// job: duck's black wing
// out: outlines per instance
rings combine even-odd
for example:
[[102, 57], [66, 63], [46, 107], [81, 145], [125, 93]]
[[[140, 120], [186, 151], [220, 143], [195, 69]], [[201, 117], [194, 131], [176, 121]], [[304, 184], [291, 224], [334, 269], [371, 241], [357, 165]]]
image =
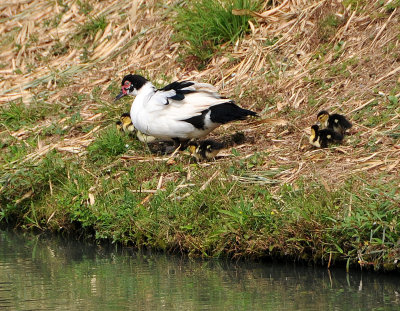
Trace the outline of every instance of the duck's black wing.
[[196, 92], [196, 89], [193, 87], [195, 83], [196, 82], [184, 80], [186, 81], [176, 81], [172, 83], [157, 91], [165, 94], [167, 98], [169, 98], [173, 100], [182, 100], [185, 98], [185, 94]]

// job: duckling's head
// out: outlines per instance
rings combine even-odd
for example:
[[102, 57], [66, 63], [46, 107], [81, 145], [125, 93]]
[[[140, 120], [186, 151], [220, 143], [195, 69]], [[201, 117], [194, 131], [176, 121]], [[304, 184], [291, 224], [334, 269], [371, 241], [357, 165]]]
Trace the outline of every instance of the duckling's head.
[[311, 130], [317, 132], [319, 131], [319, 125], [317, 124], [315, 124], [311, 126]]
[[121, 84], [121, 92], [116, 96], [115, 100], [117, 100], [127, 95], [131, 95], [136, 96], [139, 90], [142, 86], [148, 82], [149, 81], [145, 78], [139, 75], [135, 75], [129, 74], [124, 77]]
[[204, 141], [203, 141], [199, 148], [203, 148], [205, 153], [205, 156], [210, 159], [213, 158], [215, 158], [221, 149], [225, 148], [225, 144], [212, 140], [206, 140]]
[[317, 116], [318, 121], [325, 127], [327, 127], [328, 124], [329, 114], [327, 111], [323, 110], [324, 111], [320, 111]]
[[118, 131], [122, 131], [123, 130], [122, 126], [122, 122], [119, 120], [117, 121], [116, 122], [116, 127]]
[[130, 114], [128, 113], [124, 113], [120, 116], [120, 120], [123, 124], [127, 125], [131, 123], [131, 121]]
[[206, 157], [210, 159], [211, 158], [215, 158], [219, 152], [222, 148], [223, 147], [218, 147], [211, 144], [207, 144], [205, 148], [205, 153]]
[[122, 125], [122, 129], [126, 132], [132, 132], [134, 131], [134, 127], [131, 120], [129, 113], [125, 113], [120, 116], [120, 121]]
[[309, 142], [312, 146], [313, 145], [317, 147], [320, 147], [319, 136], [319, 126], [315, 124], [311, 128], [311, 134], [309, 138]]
[[311, 132], [310, 139], [309, 137], [310, 142], [315, 141], [317, 136], [318, 136], [319, 126], [315, 124], [316, 125], [311, 126]]
[[198, 144], [195, 142], [189, 142], [189, 143], [187, 148], [190, 154], [193, 155], [197, 153], [198, 152], [197, 148], [198, 150]]

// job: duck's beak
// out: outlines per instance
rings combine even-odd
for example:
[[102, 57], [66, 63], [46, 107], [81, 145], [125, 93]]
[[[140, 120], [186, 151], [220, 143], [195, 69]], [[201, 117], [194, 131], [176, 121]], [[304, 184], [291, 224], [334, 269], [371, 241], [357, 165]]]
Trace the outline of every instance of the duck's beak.
[[117, 96], [116, 96], [114, 101], [116, 101], [123, 97], [127, 95], [127, 94], [121, 91]]

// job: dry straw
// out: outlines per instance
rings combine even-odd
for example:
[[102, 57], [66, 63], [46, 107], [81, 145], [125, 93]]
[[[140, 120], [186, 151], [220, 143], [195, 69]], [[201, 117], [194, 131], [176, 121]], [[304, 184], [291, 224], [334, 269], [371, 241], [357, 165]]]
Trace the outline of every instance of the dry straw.
[[[95, 85], [101, 88], [101, 97], [106, 103], [113, 96], [105, 90], [111, 81], [119, 81], [126, 73], [140, 70], [160, 84], [167, 82], [159, 78], [164, 75], [172, 79], [194, 79], [214, 83], [226, 96], [236, 96], [242, 105], [264, 111], [261, 118], [278, 121], [253, 123], [244, 131], [250, 143], [245, 144], [240, 151], [245, 158], [257, 152], [267, 152], [262, 172], [250, 172], [245, 176], [232, 177], [239, 181], [270, 184], [292, 182], [302, 175], [329, 181], [344, 180], [356, 170], [371, 173], [390, 172], [395, 178], [399, 173], [400, 147], [398, 141], [389, 137], [386, 133], [399, 131], [399, 109], [389, 119], [371, 126], [366, 126], [364, 110], [369, 109], [377, 116], [384, 111], [388, 96], [398, 85], [397, 81], [400, 68], [400, 59], [387, 52], [389, 46], [398, 51], [398, 8], [389, 12], [386, 5], [392, 1], [357, 1], [365, 7], [343, 7], [344, 1], [325, 0], [319, 1], [297, 0], [267, 1], [260, 12], [244, 12], [236, 9], [233, 14], [251, 14], [255, 18], [251, 23], [251, 32], [232, 46], [225, 46], [224, 54], [215, 56], [206, 69], [200, 72], [179, 62], [181, 44], [171, 41], [173, 30], [164, 21], [174, 13], [167, 8], [176, 1], [163, 1], [161, 6], [157, 1], [90, 1], [92, 8], [91, 16], [106, 16], [107, 26], [92, 37], [86, 38], [87, 54], [84, 58], [82, 46], [73, 43], [73, 37], [90, 18], [84, 14], [76, 1], [64, 1], [68, 9], [59, 5], [57, 1], [17, 0], [0, 3], [0, 30], [2, 43], [0, 49], [0, 106], [19, 98], [29, 104], [33, 96], [46, 89], [52, 92], [48, 101], [49, 105], [76, 91], [89, 94]], [[357, 115], [361, 116], [354, 124], [350, 138], [341, 146], [325, 150], [313, 150], [307, 143], [308, 128], [315, 122], [315, 114], [322, 108], [344, 113], [354, 120]], [[34, 153], [28, 155], [23, 161], [38, 161], [50, 150], [55, 149], [67, 153], [83, 153], [103, 124], [103, 116], [97, 112], [94, 103], [81, 109], [82, 123], [95, 125], [90, 133], [72, 134], [57, 142], [43, 142]], [[330, 14], [340, 21], [333, 35], [323, 41], [320, 33], [321, 23]], [[39, 132], [49, 124], [44, 122], [31, 128], [9, 133], [20, 140]], [[348, 67], [345, 74], [335, 73], [331, 70], [356, 60], [356, 64]], [[244, 128], [239, 123], [224, 128], [230, 131]], [[136, 161], [164, 160], [156, 158], [140, 158], [133, 156]], [[270, 109], [264, 108], [268, 98], [273, 99]], [[285, 170], [271, 176], [267, 172], [275, 172], [284, 166]], [[57, 87], [67, 79], [69, 87]], [[68, 118], [57, 121], [63, 125]], [[125, 160], [134, 159], [126, 155]]]

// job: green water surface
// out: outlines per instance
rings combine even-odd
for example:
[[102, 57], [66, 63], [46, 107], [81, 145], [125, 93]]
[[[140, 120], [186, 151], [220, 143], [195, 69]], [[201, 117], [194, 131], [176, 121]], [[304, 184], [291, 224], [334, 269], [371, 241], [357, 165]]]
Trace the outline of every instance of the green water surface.
[[146, 252], [135, 252], [128, 248], [98, 246], [59, 238], [0, 231], [0, 310], [202, 310], [380, 310], [400, 310], [400, 276], [362, 272], [354, 272], [347, 274], [341, 268], [330, 271], [322, 268], [298, 266], [291, 264], [240, 262], [209, 260], [191, 260], [186, 257]]

